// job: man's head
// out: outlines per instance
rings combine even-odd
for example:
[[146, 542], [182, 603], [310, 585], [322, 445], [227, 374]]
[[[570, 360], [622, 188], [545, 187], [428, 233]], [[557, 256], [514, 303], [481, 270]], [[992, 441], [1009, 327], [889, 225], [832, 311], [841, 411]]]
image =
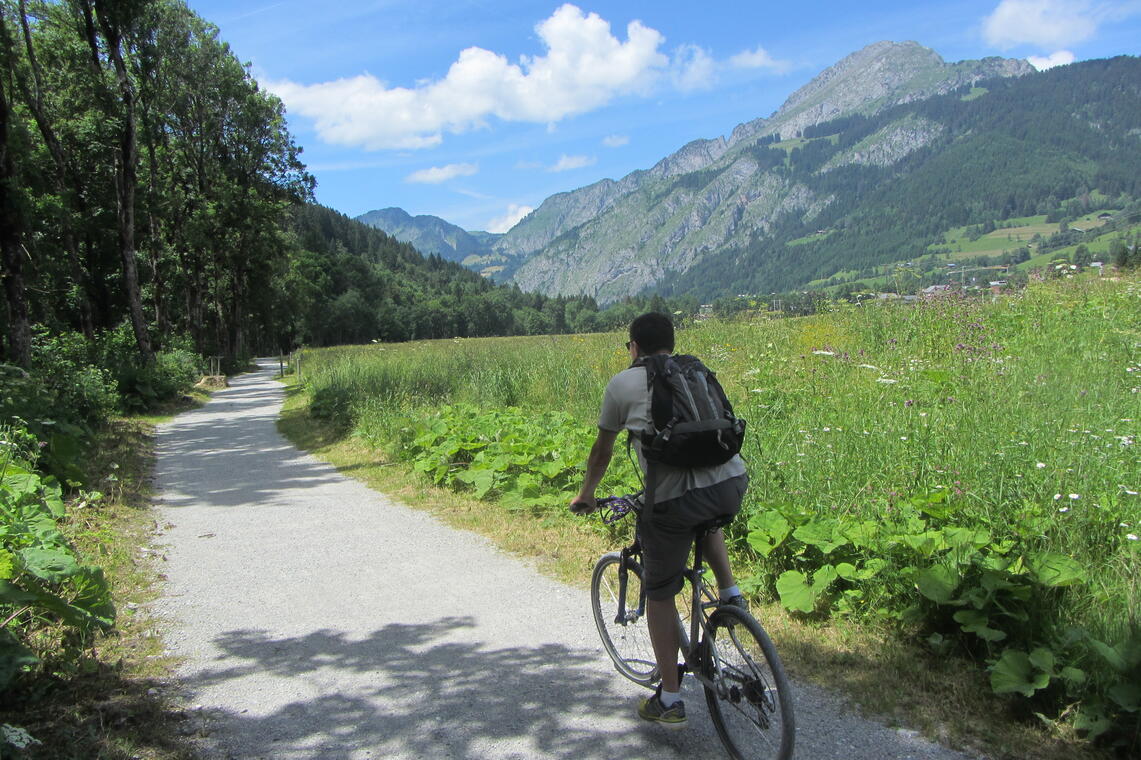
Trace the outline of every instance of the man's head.
[[674, 330], [672, 322], [667, 315], [655, 312], [649, 312], [636, 317], [631, 323], [629, 329], [629, 335], [631, 342], [637, 344], [638, 355], [649, 355], [663, 351], [670, 352], [674, 351]]

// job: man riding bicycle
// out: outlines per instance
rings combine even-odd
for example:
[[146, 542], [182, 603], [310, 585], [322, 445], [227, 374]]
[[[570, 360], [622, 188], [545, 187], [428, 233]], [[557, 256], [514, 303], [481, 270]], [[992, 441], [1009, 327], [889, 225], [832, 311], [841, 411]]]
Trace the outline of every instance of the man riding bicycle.
[[[728, 518], [738, 513], [748, 480], [743, 460], [736, 455], [724, 464], [706, 467], [678, 468], [655, 463], [651, 471], [643, 455], [638, 435], [651, 426], [651, 395], [646, 368], [637, 360], [656, 354], [671, 354], [674, 349], [674, 328], [669, 316], [652, 312], [636, 317], [630, 325], [627, 346], [633, 365], [614, 376], [606, 386], [598, 424], [598, 433], [589, 455], [582, 488], [570, 505], [595, 504], [595, 493], [612, 459], [615, 439], [622, 430], [630, 431], [643, 473], [654, 482], [647, 485], [655, 503], [646, 505], [639, 517], [645, 567], [646, 608], [648, 629], [662, 683], [654, 695], [642, 701], [637, 712], [643, 719], [679, 728], [686, 723], [685, 707], [681, 699], [678, 662], [679, 642], [674, 598], [684, 585], [683, 576], [695, 526], [720, 518]], [[745, 607], [731, 570], [723, 534], [718, 529], [706, 536], [702, 550], [716, 578], [722, 602]]]

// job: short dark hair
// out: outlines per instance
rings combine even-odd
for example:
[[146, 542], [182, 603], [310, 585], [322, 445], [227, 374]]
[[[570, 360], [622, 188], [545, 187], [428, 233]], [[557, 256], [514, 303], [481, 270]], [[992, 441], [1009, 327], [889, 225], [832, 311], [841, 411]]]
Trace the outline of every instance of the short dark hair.
[[647, 355], [659, 352], [663, 350], [674, 352], [674, 328], [670, 317], [665, 314], [657, 312], [649, 312], [636, 317], [631, 323], [629, 329], [629, 338], [637, 344], [640, 354]]

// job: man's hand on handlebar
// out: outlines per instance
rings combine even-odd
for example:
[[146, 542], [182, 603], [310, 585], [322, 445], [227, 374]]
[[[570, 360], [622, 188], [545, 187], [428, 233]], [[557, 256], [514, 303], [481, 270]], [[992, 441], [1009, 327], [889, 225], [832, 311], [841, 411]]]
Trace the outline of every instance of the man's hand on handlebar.
[[569, 510], [576, 515], [586, 515], [597, 511], [598, 507], [597, 500], [593, 499], [587, 501], [577, 497], [569, 504]]

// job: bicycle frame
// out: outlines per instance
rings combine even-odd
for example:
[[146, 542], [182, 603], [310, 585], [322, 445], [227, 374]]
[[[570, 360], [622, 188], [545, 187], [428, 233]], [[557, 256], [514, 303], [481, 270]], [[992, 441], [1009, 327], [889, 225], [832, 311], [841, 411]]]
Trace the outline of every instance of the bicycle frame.
[[[721, 603], [715, 585], [706, 578], [704, 564], [704, 540], [724, 524], [723, 519], [694, 526], [692, 562], [686, 562], [681, 575], [690, 582], [689, 623], [683, 622], [684, 602], [674, 601], [679, 649], [683, 657], [678, 667], [679, 678], [688, 672], [703, 686], [712, 721], [722, 742], [733, 758], [754, 757], [750, 748], [757, 748], [765, 757], [790, 759], [795, 741], [795, 723], [790, 687], [774, 647], [760, 623], [745, 609]], [[620, 674], [649, 689], [662, 678], [648, 630], [646, 591], [640, 525], [636, 523], [632, 542], [618, 551], [605, 554], [596, 563], [591, 585], [591, 602], [595, 621], [606, 650]], [[612, 525], [640, 506], [637, 496], [599, 498], [597, 507], [605, 524]], [[634, 575], [637, 586], [636, 607], [628, 606], [630, 576]]]
[[[685, 574], [691, 585], [690, 628], [686, 631], [679, 614], [678, 623], [679, 647], [684, 659], [684, 669], [692, 674], [698, 681], [719, 691], [716, 678], [711, 678], [705, 674], [696, 659], [701, 643], [707, 634], [708, 624], [708, 608], [717, 606], [717, 602], [704, 600], [703, 538], [718, 527], [707, 525], [697, 527], [694, 532], [694, 557], [692, 567], [687, 568]], [[640, 586], [638, 605], [633, 613], [627, 612], [627, 596], [629, 568], [633, 564], [639, 564], [635, 558], [641, 556], [642, 550], [639, 532], [636, 522], [634, 542], [620, 550], [621, 560], [618, 570], [619, 582], [616, 624], [625, 625], [629, 622], [632, 613], [634, 620], [643, 617], [646, 611], [646, 595], [644, 586]], [[713, 671], [719, 673], [721, 665], [714, 651]]]
[[[628, 585], [629, 563], [634, 562], [633, 557], [641, 555], [640, 540], [636, 537], [634, 543], [621, 550], [621, 561], [618, 568], [619, 580], [618, 613], [615, 619], [616, 624], [624, 625], [629, 621], [627, 615], [623, 613], [626, 609], [626, 596]], [[642, 617], [646, 614], [646, 595], [644, 587], [640, 586], [638, 605], [635, 615], [635, 619]]]
[[[703, 538], [716, 528], [699, 526], [694, 533], [694, 559], [692, 567], [687, 569], [686, 576], [691, 585], [690, 625], [688, 633], [685, 629], [679, 616], [678, 624], [680, 649], [684, 659], [685, 667], [700, 683], [720, 691], [718, 678], [708, 676], [697, 658], [703, 642], [708, 634], [708, 609], [717, 607], [718, 601], [705, 601], [703, 593], [706, 589], [703, 564]], [[719, 673], [721, 668], [718, 655], [711, 647], [713, 662], [707, 664], [714, 673]]]

